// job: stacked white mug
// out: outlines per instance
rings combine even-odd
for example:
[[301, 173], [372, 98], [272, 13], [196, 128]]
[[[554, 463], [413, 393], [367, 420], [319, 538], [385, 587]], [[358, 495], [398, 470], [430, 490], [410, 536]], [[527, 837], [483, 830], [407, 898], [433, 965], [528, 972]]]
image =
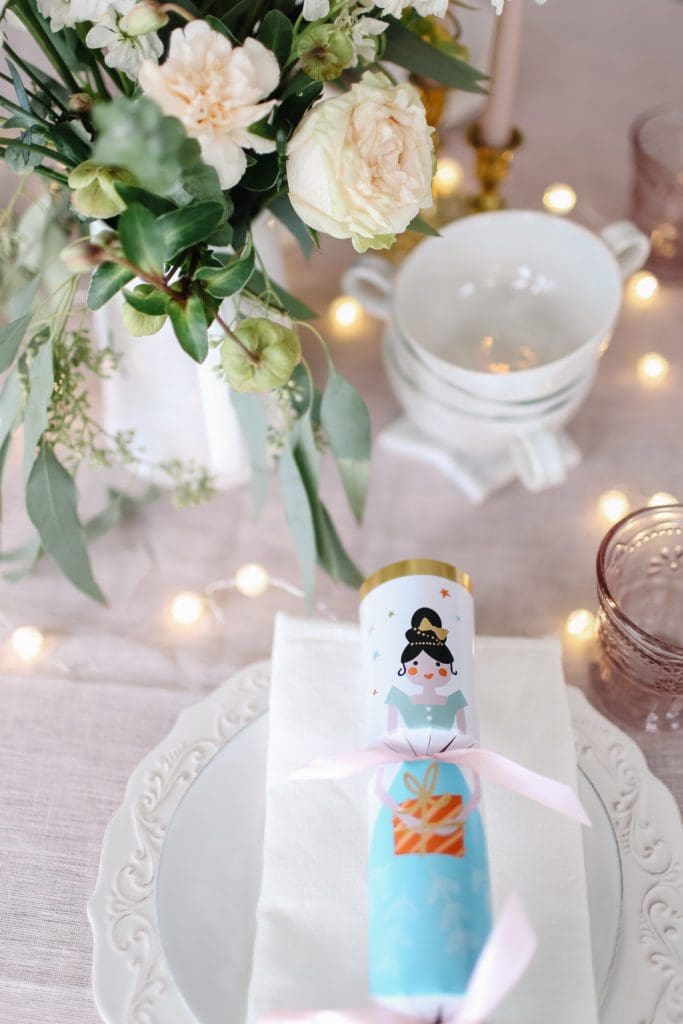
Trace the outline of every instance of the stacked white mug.
[[649, 253], [649, 240], [630, 222], [617, 222], [604, 229], [599, 236], [573, 222], [546, 214], [527, 211], [505, 211], [466, 217], [444, 228], [440, 237], [429, 239], [416, 248], [398, 270], [379, 257], [364, 257], [344, 275], [344, 290], [357, 298], [370, 313], [388, 321], [384, 342], [385, 365], [391, 386], [408, 419], [431, 442], [464, 459], [482, 463], [506, 456], [524, 485], [532, 492], [561, 483], [581, 456], [562, 431], [592, 389], [600, 358], [610, 341], [621, 302], [623, 280], [641, 267]]

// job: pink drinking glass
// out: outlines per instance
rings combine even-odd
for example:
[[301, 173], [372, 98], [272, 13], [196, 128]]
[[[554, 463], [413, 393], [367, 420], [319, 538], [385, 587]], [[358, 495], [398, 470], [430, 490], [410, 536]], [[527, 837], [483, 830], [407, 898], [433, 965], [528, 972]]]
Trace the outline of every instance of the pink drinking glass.
[[683, 728], [683, 504], [637, 510], [611, 528], [603, 540], [597, 555], [599, 684], [603, 701], [609, 711], [624, 723], [651, 731]]
[[651, 255], [648, 264], [654, 271], [666, 277], [683, 277], [683, 104], [672, 103], [645, 111], [631, 126], [631, 139], [634, 168], [632, 194], [632, 220], [651, 238]]

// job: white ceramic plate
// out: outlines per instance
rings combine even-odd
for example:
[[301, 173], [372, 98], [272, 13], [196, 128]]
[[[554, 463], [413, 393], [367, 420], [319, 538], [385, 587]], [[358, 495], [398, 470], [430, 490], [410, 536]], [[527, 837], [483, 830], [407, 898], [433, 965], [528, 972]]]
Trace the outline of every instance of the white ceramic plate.
[[[112, 820], [105, 838], [98, 884], [88, 908], [94, 936], [94, 990], [98, 1009], [109, 1024], [243, 1024], [260, 873], [267, 719], [268, 663], [260, 663], [239, 673], [202, 702], [185, 711], [166, 740], [146, 758], [131, 777], [124, 804]], [[602, 1024], [672, 1024], [683, 1019], [683, 831], [675, 802], [666, 788], [648, 772], [639, 749], [589, 705], [579, 690], [569, 689], [581, 774], [581, 794], [595, 827], [587, 831], [586, 856], [596, 979], [602, 998]]]

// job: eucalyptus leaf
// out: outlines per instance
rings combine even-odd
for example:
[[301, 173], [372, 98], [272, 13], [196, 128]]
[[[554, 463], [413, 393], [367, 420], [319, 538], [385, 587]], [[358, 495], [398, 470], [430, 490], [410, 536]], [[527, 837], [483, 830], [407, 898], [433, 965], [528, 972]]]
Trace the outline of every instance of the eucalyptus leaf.
[[290, 447], [286, 444], [280, 457], [279, 474], [287, 518], [294, 542], [303, 586], [310, 607], [312, 602], [315, 581], [316, 551], [315, 532], [313, 518], [306, 489], [299, 470]]
[[333, 579], [354, 587], [359, 586], [364, 576], [354, 564], [345, 550], [327, 510], [319, 496], [319, 480], [318, 475], [319, 457], [309, 408], [298, 420], [292, 433], [295, 440], [294, 457], [306, 490], [313, 520], [317, 557], [319, 563]]
[[254, 515], [258, 516], [262, 510], [267, 495], [269, 471], [268, 446], [268, 421], [266, 409], [260, 396], [252, 393], [237, 392], [230, 388], [230, 398], [237, 415], [250, 459], [251, 469], [251, 481]]
[[7, 60], [7, 64], [9, 69], [17, 98], [24, 111], [31, 112], [31, 106], [24, 86], [20, 78], [16, 69], [11, 61]]
[[347, 380], [339, 374], [330, 364], [327, 384], [323, 393], [320, 413], [322, 425], [331, 447], [350, 506], [357, 520], [362, 519], [369, 480], [371, 444], [371, 428], [368, 410], [362, 398]]
[[224, 205], [215, 202], [207, 201], [167, 213], [160, 217], [157, 222], [163, 238], [166, 260], [170, 260], [184, 249], [206, 240], [219, 228], [223, 219], [225, 209]]
[[48, 409], [54, 384], [53, 355], [52, 339], [48, 337], [33, 354], [28, 367], [28, 391], [24, 411], [24, 444], [23, 467], [24, 481], [28, 480], [33, 465], [36, 459], [39, 443], [48, 425]]
[[23, 394], [20, 380], [17, 372], [13, 371], [5, 380], [0, 396], [0, 445], [4, 445], [11, 433], [16, 423], [22, 406]]
[[87, 295], [87, 307], [91, 310], [98, 310], [103, 306], [122, 288], [133, 279], [134, 273], [116, 263], [106, 262], [97, 267], [92, 276]]
[[434, 80], [448, 87], [467, 92], [482, 93], [486, 91], [480, 82], [488, 76], [467, 63], [434, 47], [393, 17], [388, 17], [388, 26], [383, 36], [385, 44], [384, 59], [399, 65], [416, 74]]
[[148, 274], [161, 276], [163, 272], [165, 242], [159, 222], [151, 212], [139, 204], [131, 204], [121, 214], [118, 221], [118, 233], [124, 253], [128, 261]]
[[267, 282], [261, 271], [255, 270], [251, 276], [248, 285], [248, 290], [257, 298], [262, 298], [268, 292], [267, 303], [287, 313], [295, 320], [302, 320], [315, 319], [318, 314], [271, 279]]
[[195, 278], [204, 282], [207, 291], [216, 298], [222, 299], [234, 295], [242, 290], [253, 275], [255, 263], [255, 256], [252, 248], [244, 258], [235, 261], [223, 267], [202, 267], [195, 273]]
[[357, 589], [363, 581], [364, 575], [355, 564], [346, 551], [339, 537], [333, 522], [325, 505], [320, 501], [318, 515], [316, 519], [316, 538], [319, 562], [332, 579]]
[[183, 349], [198, 363], [202, 363], [208, 355], [208, 338], [206, 318], [203, 303], [199, 295], [193, 294], [186, 301], [176, 300], [170, 300], [168, 306], [168, 312], [177, 338]]
[[0, 329], [0, 372], [3, 372], [11, 366], [15, 359], [18, 351], [31, 319], [31, 312], [17, 319]]
[[82, 527], [77, 512], [77, 498], [74, 480], [60, 463], [51, 448], [43, 445], [35, 461], [26, 486], [26, 506], [28, 514], [39, 534], [42, 545], [72, 583], [85, 594], [102, 603], [107, 603], [93, 576]]

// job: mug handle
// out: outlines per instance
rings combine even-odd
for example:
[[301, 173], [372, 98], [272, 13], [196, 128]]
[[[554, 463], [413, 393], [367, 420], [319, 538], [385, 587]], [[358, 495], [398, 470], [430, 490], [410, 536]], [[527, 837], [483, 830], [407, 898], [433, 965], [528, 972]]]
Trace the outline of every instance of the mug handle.
[[379, 319], [390, 320], [390, 301], [397, 269], [386, 260], [375, 256], [363, 256], [345, 272], [342, 278], [342, 290], [357, 300], [367, 312]]
[[567, 465], [562, 440], [556, 433], [546, 430], [540, 430], [535, 432], [521, 435], [515, 439], [510, 449], [513, 461], [519, 478], [528, 491], [536, 492], [563, 483], [567, 476]]
[[623, 220], [615, 222], [607, 226], [600, 232], [600, 236], [610, 249], [615, 257], [620, 268], [622, 279], [626, 279], [641, 268], [648, 258], [651, 246], [650, 239], [631, 222]]

